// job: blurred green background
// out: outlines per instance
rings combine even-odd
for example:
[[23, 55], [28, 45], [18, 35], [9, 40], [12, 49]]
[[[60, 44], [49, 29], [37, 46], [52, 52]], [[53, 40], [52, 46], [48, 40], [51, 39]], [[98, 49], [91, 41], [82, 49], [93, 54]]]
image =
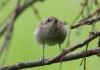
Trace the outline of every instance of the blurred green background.
[[[14, 26], [14, 30], [13, 34], [9, 47], [10, 47], [9, 52], [6, 59], [6, 65], [10, 65], [15, 64], [18, 62], [26, 62], [35, 60], [40, 59], [41, 59], [42, 55], [42, 49], [41, 45], [38, 44], [35, 40], [33, 33], [39, 22], [39, 21], [36, 15], [30, 6], [29, 8], [22, 13], [17, 19], [15, 22]], [[69, 31], [69, 27], [72, 22], [79, 13], [82, 7], [80, 6], [81, 0], [46, 0], [43, 2], [37, 2], [33, 5], [39, 12], [39, 16], [40, 14], [41, 19], [44, 19], [48, 17], [49, 16], [55, 16], [59, 19], [68, 22], [68, 25], [66, 27]], [[73, 29], [71, 35], [71, 46], [76, 44], [84, 40], [88, 37], [89, 33], [90, 29], [91, 31], [91, 26], [82, 26], [82, 27], [78, 29]], [[100, 68], [100, 58], [96, 56], [90, 56], [92, 57], [87, 58], [87, 70], [99, 70]], [[83, 65], [81, 66], [79, 66], [81, 59], [72, 61], [65, 62], [63, 63], [62, 70], [83, 70]], [[11, 0], [0, 13], [0, 23], [5, 19], [10, 12], [14, 9], [16, 2], [16, 0]], [[59, 54], [59, 49], [58, 45], [54, 45], [56, 46], [46, 46], [45, 51], [45, 57], [47, 58], [52, 57], [58, 54]], [[56, 64], [47, 65], [43, 67], [37, 67], [33, 68], [23, 69], [21, 70], [58, 70], [59, 68], [60, 63], [56, 63]], [[89, 48], [93, 48], [97, 46], [97, 39], [96, 39], [90, 43]], [[100, 31], [100, 24], [96, 24], [96, 31]], [[67, 37], [66, 40], [62, 46], [62, 48], [68, 47], [70, 46], [66, 46], [67, 41]], [[0, 46], [4, 40], [5, 36], [2, 36], [0, 40]], [[76, 35], [76, 32], [80, 29], [81, 29], [81, 31], [79, 35]], [[76, 50], [75, 52], [82, 51], [80, 50], [85, 50], [85, 48], [81, 48], [83, 49]], [[93, 7], [93, 11], [91, 12], [95, 11], [95, 7]], [[78, 19], [78, 20], [79, 21], [81, 18]]]

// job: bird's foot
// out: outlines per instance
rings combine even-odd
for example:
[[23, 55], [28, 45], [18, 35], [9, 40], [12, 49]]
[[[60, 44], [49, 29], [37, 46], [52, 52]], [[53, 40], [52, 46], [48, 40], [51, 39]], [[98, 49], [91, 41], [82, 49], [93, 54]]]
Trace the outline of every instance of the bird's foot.
[[43, 67], [45, 63], [45, 58], [42, 58], [41, 60]]

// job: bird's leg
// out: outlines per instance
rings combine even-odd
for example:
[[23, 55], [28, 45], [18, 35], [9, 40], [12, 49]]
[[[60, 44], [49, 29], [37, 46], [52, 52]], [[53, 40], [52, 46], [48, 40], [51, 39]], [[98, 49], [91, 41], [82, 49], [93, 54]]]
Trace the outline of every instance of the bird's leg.
[[42, 63], [44, 66], [45, 60], [44, 54], [45, 44], [43, 44], [42, 55]]
[[60, 53], [61, 51], [61, 44], [57, 44], [59, 45]]
[[[61, 59], [60, 58], [61, 62], [59, 67], [59, 70], [63, 69], [62, 68], [62, 58]], [[61, 44], [59, 42], [58, 46], [59, 44], [60, 53], [62, 51], [61, 48]]]

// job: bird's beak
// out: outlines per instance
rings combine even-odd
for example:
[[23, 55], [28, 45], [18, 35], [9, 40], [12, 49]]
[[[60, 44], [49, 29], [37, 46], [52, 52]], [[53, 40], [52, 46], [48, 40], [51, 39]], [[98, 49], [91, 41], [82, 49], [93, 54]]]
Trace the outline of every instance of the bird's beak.
[[51, 21], [55, 24], [57, 24], [57, 21], [55, 20]]
[[54, 19], [52, 22], [55, 23]]

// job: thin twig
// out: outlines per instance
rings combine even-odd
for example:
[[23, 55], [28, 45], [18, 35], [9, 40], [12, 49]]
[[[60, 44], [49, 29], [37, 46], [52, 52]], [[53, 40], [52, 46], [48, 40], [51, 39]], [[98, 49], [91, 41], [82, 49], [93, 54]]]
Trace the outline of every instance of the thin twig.
[[[36, 2], [38, 1], [42, 1], [41, 2], [45, 0], [29, 0], [25, 3], [26, 4], [20, 7], [19, 6], [16, 12], [18, 12], [16, 14], [15, 19], [15, 21], [17, 17], [25, 10], [31, 5]], [[0, 29], [0, 35], [2, 35], [6, 29], [8, 24], [8, 23], [7, 21], [2, 29]]]
[[15, 9], [11, 16], [10, 17], [8, 21], [8, 24], [6, 28], [7, 34], [4, 41], [2, 46], [0, 48], [0, 56], [2, 54], [5, 48], [6, 48], [10, 41], [12, 34], [13, 28], [13, 24], [15, 20], [16, 13], [16, 9], [17, 10], [19, 6], [20, 0], [17, 0]]
[[[81, 21], [79, 21], [79, 23], [76, 24], [76, 25], [71, 26], [71, 29], [73, 29], [82, 26], [82, 25], [86, 25], [87, 23], [88, 25], [92, 25], [93, 23], [100, 21], [100, 16], [97, 16], [100, 13], [100, 8], [95, 11], [93, 14], [89, 15], [88, 17], [84, 18]], [[96, 15], [97, 16], [96, 18], [92, 18], [94, 16]], [[90, 19], [91, 18], [91, 19]]]
[[10, 0], [5, 0], [7, 1], [2, 2], [0, 7], [0, 11], [3, 9]]
[[[71, 26], [78, 20], [80, 16], [83, 16], [84, 7], [84, 5], [82, 9], [76, 18], [72, 21]], [[70, 39], [71, 33], [71, 29], [69, 29], [68, 38], [67, 36], [68, 41], [67, 42], [66, 47], [69, 46], [70, 48]]]
[[8, 17], [9, 19], [12, 13], [10, 13], [0, 24], [0, 37], [3, 35], [6, 30], [7, 27], [9, 23], [9, 21]]
[[40, 22], [41, 18], [39, 14], [39, 11], [33, 6], [31, 6], [32, 9]]
[[93, 19], [88, 20], [81, 22], [80, 22], [77, 24], [73, 26], [71, 26], [71, 30], [72, 29], [79, 27], [83, 25], [87, 25], [85, 24], [91, 25], [96, 22], [100, 21], [100, 16], [97, 17]]

